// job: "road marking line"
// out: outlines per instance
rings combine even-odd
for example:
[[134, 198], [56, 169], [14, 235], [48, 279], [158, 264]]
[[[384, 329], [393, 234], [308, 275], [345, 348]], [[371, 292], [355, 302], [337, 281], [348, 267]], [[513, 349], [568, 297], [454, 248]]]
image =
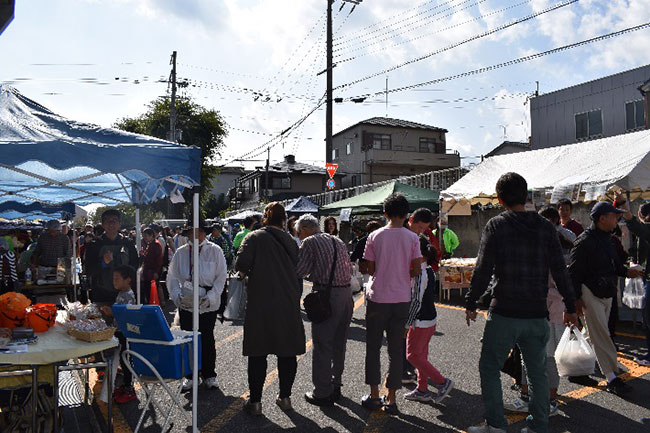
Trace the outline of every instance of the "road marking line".
[[[597, 387], [585, 386], [558, 396], [561, 403], [565, 405], [575, 400], [579, 400], [596, 393], [603, 391], [605, 391], [606, 381], [604, 380], [599, 382]], [[619, 354], [618, 361], [623, 365], [629, 369], [629, 371], [619, 376], [625, 382], [638, 378], [650, 373], [650, 367], [637, 365], [635, 362], [627, 358], [623, 355]], [[509, 425], [525, 419], [528, 414], [512, 413], [506, 416]]]
[[641, 339], [645, 340], [647, 338], [643, 335], [634, 334], [619, 332], [615, 332], [615, 335], [620, 336], [632, 338]]
[[[247, 391], [233, 401], [223, 412], [208, 422], [201, 430], [204, 433], [213, 433], [218, 431], [226, 424], [239, 414], [243, 408], [245, 401], [250, 397], [250, 392]], [[277, 367], [269, 373], [268, 372], [264, 385], [263, 390], [269, 386], [277, 379], [278, 373]], [[306, 342], [305, 353], [297, 357], [297, 361], [299, 361], [313, 348], [313, 342], [311, 339]], [[355, 302], [353, 311], [356, 311], [360, 306], [364, 304], [364, 297], [362, 294]]]

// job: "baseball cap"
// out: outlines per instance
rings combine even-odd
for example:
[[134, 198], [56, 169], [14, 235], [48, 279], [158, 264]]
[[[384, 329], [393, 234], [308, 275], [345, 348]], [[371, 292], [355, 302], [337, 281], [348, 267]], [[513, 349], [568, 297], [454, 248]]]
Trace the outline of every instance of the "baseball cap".
[[623, 214], [627, 211], [615, 208], [610, 202], [606, 201], [601, 201], [594, 205], [590, 213], [591, 218], [595, 221], [602, 215], [609, 213]]

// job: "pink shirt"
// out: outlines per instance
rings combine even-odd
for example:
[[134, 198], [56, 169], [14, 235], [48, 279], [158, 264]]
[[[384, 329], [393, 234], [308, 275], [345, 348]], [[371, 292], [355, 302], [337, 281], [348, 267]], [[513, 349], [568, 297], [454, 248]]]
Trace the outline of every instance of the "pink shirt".
[[375, 262], [375, 269], [374, 276], [371, 276], [369, 285], [366, 292], [367, 299], [377, 303], [398, 303], [411, 301], [411, 284], [410, 269], [412, 260], [422, 257], [419, 242], [418, 236], [407, 228], [393, 228], [383, 227], [371, 233], [368, 237], [364, 254], [364, 259]]

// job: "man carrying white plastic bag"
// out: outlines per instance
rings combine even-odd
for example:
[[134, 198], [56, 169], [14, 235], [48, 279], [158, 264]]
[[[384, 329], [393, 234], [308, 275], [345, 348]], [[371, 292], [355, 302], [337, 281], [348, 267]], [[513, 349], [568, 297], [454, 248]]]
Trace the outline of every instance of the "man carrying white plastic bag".
[[618, 277], [636, 278], [642, 276], [643, 272], [626, 268], [615, 251], [611, 233], [617, 225], [620, 217], [625, 211], [617, 209], [609, 202], [604, 201], [596, 204], [591, 210], [592, 226], [579, 236], [571, 252], [569, 262], [569, 272], [577, 298], [576, 307], [579, 315], [584, 315], [584, 321], [589, 333], [590, 342], [594, 348], [601, 371], [607, 379], [607, 391], [617, 395], [621, 395], [630, 391], [631, 387], [623, 382], [621, 378], [617, 377], [618, 366], [616, 349], [609, 335], [608, 322], [614, 295], [616, 297]]
[[571, 326], [566, 328], [562, 336], [555, 352], [555, 359], [558, 373], [561, 377], [591, 375], [594, 371], [596, 358], [596, 354], [580, 331], [575, 327]]

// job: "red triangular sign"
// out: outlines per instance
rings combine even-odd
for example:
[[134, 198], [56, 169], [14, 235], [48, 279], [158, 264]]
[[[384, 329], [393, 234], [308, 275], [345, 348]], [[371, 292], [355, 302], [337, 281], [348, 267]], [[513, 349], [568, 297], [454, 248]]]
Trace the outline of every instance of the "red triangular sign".
[[338, 164], [331, 163], [327, 163], [326, 165], [326, 169], [328, 173], [330, 178], [334, 178], [333, 177], [338, 168]]

